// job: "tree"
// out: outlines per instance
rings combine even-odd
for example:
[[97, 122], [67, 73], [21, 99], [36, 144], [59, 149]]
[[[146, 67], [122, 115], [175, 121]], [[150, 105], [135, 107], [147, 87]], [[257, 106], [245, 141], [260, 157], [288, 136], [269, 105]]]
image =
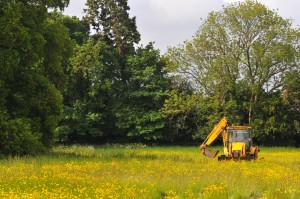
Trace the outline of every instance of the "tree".
[[167, 96], [170, 83], [165, 69], [166, 61], [159, 55], [159, 51], [154, 49], [151, 43], [144, 47], [140, 47], [135, 51], [137, 53], [130, 55], [126, 64], [129, 69], [128, 74], [130, 75], [128, 81], [128, 86], [121, 104], [115, 108], [116, 116], [116, 125], [126, 133], [129, 137], [133, 137], [141, 140], [145, 139], [150, 140], [156, 140], [164, 138], [164, 134], [163, 130], [165, 126], [163, 118], [160, 111]]
[[63, 23], [58, 20], [51, 14], [47, 19], [44, 25], [43, 37], [46, 41], [44, 48], [43, 57], [44, 58], [43, 65], [43, 72], [46, 77], [61, 91], [65, 88], [68, 79], [67, 75], [67, 71], [70, 66], [69, 59], [73, 54], [73, 50], [75, 46], [75, 42], [70, 39], [69, 30], [65, 27]]
[[114, 52], [109, 51], [112, 49], [100, 40], [96, 41], [93, 39], [89, 39], [86, 43], [81, 46], [77, 46], [75, 50], [75, 54], [71, 62], [72, 66], [70, 70], [70, 79], [68, 87], [64, 93], [64, 115], [59, 128], [57, 129], [59, 136], [59, 141], [63, 143], [96, 143], [105, 142], [112, 134], [112, 132], [116, 131], [115, 121], [113, 113], [115, 103], [114, 92], [111, 87], [112, 85], [110, 66], [115, 64]]
[[134, 44], [137, 44], [140, 40], [140, 35], [138, 31], [137, 32], [135, 17], [130, 17], [128, 12], [130, 8], [128, 5], [127, 0], [88, 0], [87, 3], [88, 9], [85, 10], [86, 14], [85, 19], [92, 25], [94, 30], [96, 30], [94, 37], [98, 38], [102, 40], [108, 45], [116, 49], [118, 55], [119, 65], [116, 69], [116, 78], [120, 79], [126, 85], [128, 78], [126, 66], [126, 62], [127, 56], [134, 52]]
[[68, 1], [55, 0], [39, 1], [4, 0], [0, 2], [0, 65], [1, 73], [0, 77], [1, 91], [3, 91], [0, 96], [0, 136], [1, 140], [0, 147], [0, 153], [3, 155], [21, 155], [37, 153], [43, 151], [45, 147], [50, 147], [54, 138], [54, 129], [59, 119], [62, 108], [62, 97], [60, 91], [64, 86], [64, 69], [67, 65], [67, 61], [71, 53], [72, 43], [68, 36], [67, 30], [52, 20], [48, 18], [47, 8], [54, 8], [58, 7], [62, 8], [68, 4]]
[[140, 39], [140, 35], [136, 28], [135, 17], [129, 17], [127, 0], [119, 0], [115, 1], [107, 0], [88, 0], [85, 19], [96, 31], [87, 42], [81, 46], [77, 47], [76, 53], [73, 59], [70, 85], [65, 96], [65, 118], [59, 129], [60, 140], [67, 142], [85, 142], [102, 143], [108, 141], [114, 142], [125, 141], [139, 141], [163, 138], [162, 131], [165, 127], [164, 120], [159, 110], [161, 109], [168, 92], [169, 81], [164, 69], [166, 65], [165, 59], [159, 55], [159, 51], [154, 49], [151, 43], [144, 47], [134, 48]]
[[291, 72], [286, 75], [285, 80], [283, 95], [285, 102], [287, 102], [290, 107], [291, 111], [292, 112], [294, 117], [293, 119], [295, 128], [298, 134], [300, 134], [300, 72], [298, 67], [298, 70], [291, 71]]
[[194, 138], [199, 137], [199, 127], [200, 125], [204, 126], [203, 121], [207, 122], [205, 117], [204, 111], [207, 110], [207, 107], [203, 106], [201, 98], [199, 95], [195, 94], [193, 88], [187, 82], [183, 82], [178, 85], [174, 84], [171, 90], [160, 111], [166, 124], [164, 135], [164, 140], [171, 142], [190, 142]]
[[248, 123], [253, 122], [255, 110], [252, 110], [261, 99], [261, 92], [270, 93], [282, 89], [285, 74], [297, 66], [297, 56], [299, 52], [299, 33], [297, 29], [293, 29], [290, 20], [281, 18], [275, 11], [270, 10], [262, 4], [255, 1], [246, 0], [246, 2], [230, 4], [219, 12], [212, 12], [203, 23], [192, 40], [185, 43], [177, 48], [169, 49], [169, 55], [172, 62], [171, 67], [176, 74], [182, 74], [187, 78], [191, 78], [194, 84], [204, 96], [215, 96], [219, 105], [224, 108], [232, 96], [234, 100], [237, 100], [235, 91], [239, 91], [240, 85], [246, 86], [249, 91], [247, 95]]
[[67, 28], [71, 39], [75, 40], [78, 45], [82, 45], [89, 39], [90, 29], [89, 25], [86, 20], [81, 20], [75, 16], [72, 16], [72, 17], [64, 15], [60, 12], [56, 10], [52, 12], [51, 13], [51, 18], [56, 21], [63, 25]]

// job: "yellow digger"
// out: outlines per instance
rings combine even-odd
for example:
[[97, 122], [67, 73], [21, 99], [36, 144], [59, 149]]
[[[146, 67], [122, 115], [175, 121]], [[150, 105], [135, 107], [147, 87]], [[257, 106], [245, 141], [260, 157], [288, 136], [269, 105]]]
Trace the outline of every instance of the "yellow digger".
[[224, 160], [255, 160], [258, 158], [258, 154], [259, 150], [258, 146], [253, 146], [252, 135], [253, 129], [249, 126], [238, 126], [230, 125], [226, 117], [224, 117], [212, 130], [204, 141], [199, 147], [204, 155], [208, 157], [213, 158], [217, 155], [219, 151], [212, 152], [206, 147], [215, 141], [221, 133], [223, 141], [224, 149], [224, 155], [219, 156], [218, 159], [219, 161]]

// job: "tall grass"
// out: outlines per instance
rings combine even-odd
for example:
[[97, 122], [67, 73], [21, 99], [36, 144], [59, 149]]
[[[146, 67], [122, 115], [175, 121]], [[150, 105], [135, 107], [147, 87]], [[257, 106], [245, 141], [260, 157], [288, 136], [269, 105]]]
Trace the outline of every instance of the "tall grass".
[[46, 156], [0, 159], [0, 198], [296, 198], [300, 198], [300, 149], [292, 148], [261, 148], [260, 157], [264, 157], [265, 161], [243, 162], [237, 162], [231, 161], [219, 162], [215, 159], [209, 159], [203, 156], [197, 147], [147, 147], [143, 145], [120, 145], [103, 147], [83, 146], [55, 147], [52, 153]]

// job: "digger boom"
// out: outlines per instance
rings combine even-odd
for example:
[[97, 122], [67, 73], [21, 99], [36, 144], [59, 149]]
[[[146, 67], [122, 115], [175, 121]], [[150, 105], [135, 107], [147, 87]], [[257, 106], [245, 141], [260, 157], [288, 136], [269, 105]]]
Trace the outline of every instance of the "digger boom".
[[228, 122], [227, 118], [224, 117], [213, 129], [209, 134], [202, 144], [201, 143], [200, 148], [203, 154], [206, 156], [213, 158], [217, 155], [219, 151], [217, 151], [213, 152], [205, 148], [215, 141], [222, 132], [226, 129]]

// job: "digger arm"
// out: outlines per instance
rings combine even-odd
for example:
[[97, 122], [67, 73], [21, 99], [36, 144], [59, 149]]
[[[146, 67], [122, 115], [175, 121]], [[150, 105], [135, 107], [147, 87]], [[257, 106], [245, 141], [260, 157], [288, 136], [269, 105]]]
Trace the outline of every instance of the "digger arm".
[[206, 148], [208, 146], [215, 141], [220, 134], [225, 130], [226, 130], [227, 124], [228, 126], [228, 121], [226, 117], [224, 117], [213, 129], [209, 134], [202, 144], [201, 144], [199, 148], [200, 148], [203, 154], [208, 157], [213, 158], [217, 155], [219, 151], [212, 152]]

